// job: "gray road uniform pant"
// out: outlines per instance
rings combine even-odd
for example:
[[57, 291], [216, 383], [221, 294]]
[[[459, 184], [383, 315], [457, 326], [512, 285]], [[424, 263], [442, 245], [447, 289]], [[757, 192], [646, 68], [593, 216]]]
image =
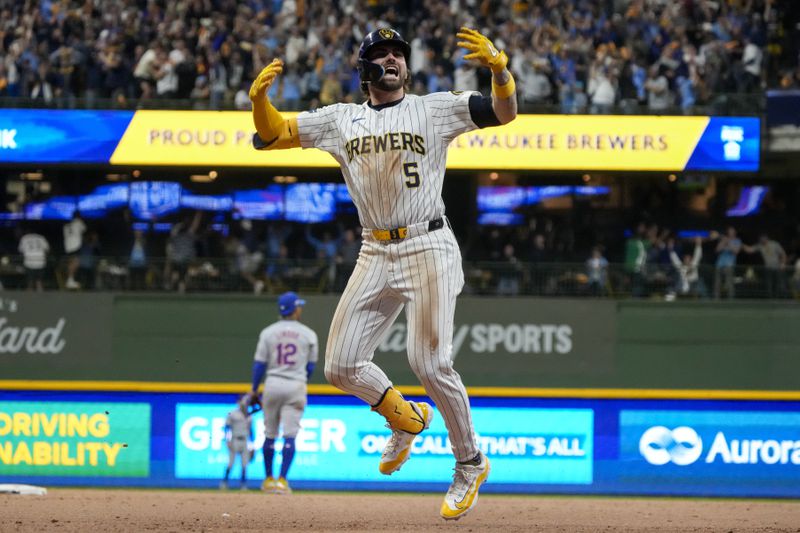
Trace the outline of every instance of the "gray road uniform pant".
[[295, 380], [274, 376], [268, 376], [265, 383], [264, 390], [263, 404], [265, 431], [265, 437], [269, 439], [276, 439], [282, 426], [282, 436], [295, 438], [300, 428], [300, 422], [307, 403], [307, 384], [303, 381]]

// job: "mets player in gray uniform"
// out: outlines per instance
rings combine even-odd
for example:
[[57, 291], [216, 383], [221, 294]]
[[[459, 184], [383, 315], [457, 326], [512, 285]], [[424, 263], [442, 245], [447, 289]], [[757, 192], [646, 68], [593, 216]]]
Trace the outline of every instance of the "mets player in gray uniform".
[[331, 384], [362, 399], [385, 418], [392, 432], [378, 466], [382, 474], [393, 474], [407, 460], [415, 437], [429, 426], [434, 411], [427, 403], [406, 400], [372, 359], [379, 342], [405, 306], [408, 329], [407, 347], [411, 367], [443, 416], [456, 461], [454, 478], [440, 509], [444, 519], [458, 519], [476, 505], [479, 487], [488, 477], [490, 464], [477, 445], [467, 393], [451, 359], [455, 302], [463, 286], [462, 260], [457, 241], [444, 214], [445, 208], [441, 197], [448, 144], [460, 134], [476, 129], [504, 124], [516, 118], [515, 82], [506, 67], [508, 57], [479, 32], [463, 27], [458, 33], [458, 45], [470, 52], [463, 57], [492, 70], [492, 97], [485, 97], [477, 93], [436, 93], [420, 96], [406, 94], [410, 45], [396, 31], [386, 28], [371, 32], [363, 39], [358, 54], [358, 68], [368, 101], [363, 104], [335, 104], [285, 120], [265, 94], [284, 64], [278, 58], [262, 70], [250, 88], [256, 134], [252, 137], [256, 149], [317, 148], [330, 153], [340, 165], [348, 190], [357, 208], [364, 233], [359, 258], [332, 319], [326, 350], [325, 375]]
[[[300, 427], [300, 423], [307, 401], [307, 382], [318, 359], [318, 338], [316, 333], [307, 326], [299, 322], [305, 302], [295, 292], [287, 292], [278, 297], [278, 306], [281, 319], [265, 328], [260, 333], [254, 357], [252, 387], [249, 398], [257, 397], [257, 391], [266, 373], [262, 402], [264, 414], [265, 440], [263, 450], [266, 478], [261, 488], [268, 492], [291, 493], [287, 477], [295, 452], [295, 439]], [[276, 480], [273, 476], [273, 461], [275, 449], [275, 441], [279, 433], [280, 426], [284, 440], [280, 473]]]
[[237, 408], [228, 413], [225, 423], [226, 437], [226, 441], [229, 452], [229, 461], [225, 471], [224, 477], [220, 485], [220, 489], [227, 489], [230, 473], [236, 459], [237, 455], [241, 457], [241, 481], [240, 488], [246, 491], [246, 470], [251, 458], [250, 449], [247, 444], [252, 440], [252, 418], [248, 411], [247, 396], [243, 396], [238, 403]]

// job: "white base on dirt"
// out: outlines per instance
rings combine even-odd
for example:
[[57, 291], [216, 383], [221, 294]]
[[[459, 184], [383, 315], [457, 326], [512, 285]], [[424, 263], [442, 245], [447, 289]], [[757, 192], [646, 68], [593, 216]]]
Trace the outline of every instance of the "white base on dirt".
[[42, 496], [47, 494], [47, 488], [37, 486], [20, 484], [0, 484], [0, 494], [9, 494], [32, 495], [37, 495]]

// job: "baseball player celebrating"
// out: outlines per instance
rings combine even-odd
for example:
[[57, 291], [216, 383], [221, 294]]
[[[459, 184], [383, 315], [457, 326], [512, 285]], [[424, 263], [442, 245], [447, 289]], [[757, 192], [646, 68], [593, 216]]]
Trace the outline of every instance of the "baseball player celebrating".
[[[248, 396], [254, 398], [265, 374], [266, 378], [262, 400], [264, 413], [265, 439], [263, 450], [266, 478], [262, 485], [262, 489], [269, 492], [284, 493], [292, 492], [286, 479], [294, 456], [296, 436], [300, 428], [300, 423], [307, 401], [307, 381], [313, 372], [318, 356], [318, 338], [315, 332], [299, 321], [305, 303], [295, 292], [286, 292], [277, 299], [281, 320], [270, 325], [261, 331], [254, 356], [252, 389]], [[273, 461], [279, 426], [282, 426], [284, 440], [280, 473], [278, 480], [273, 477]]]
[[433, 414], [431, 405], [406, 400], [372, 359], [377, 346], [404, 306], [408, 325], [408, 354], [410, 365], [443, 416], [456, 460], [455, 475], [440, 510], [444, 519], [458, 519], [476, 505], [479, 486], [488, 478], [490, 463], [477, 446], [467, 394], [458, 373], [453, 369], [451, 357], [455, 302], [464, 284], [459, 246], [444, 214], [445, 208], [441, 197], [448, 144], [460, 134], [476, 129], [508, 123], [516, 117], [515, 82], [506, 67], [508, 57], [479, 32], [463, 27], [458, 33], [458, 45], [470, 52], [464, 57], [492, 70], [492, 94], [490, 98], [474, 93], [437, 93], [421, 96], [406, 94], [410, 46], [395, 30], [383, 28], [366, 35], [358, 52], [358, 71], [369, 100], [363, 104], [335, 104], [285, 120], [265, 95], [283, 65], [278, 58], [261, 71], [250, 89], [256, 133], [253, 139], [256, 149], [318, 148], [328, 152], [340, 163], [346, 184], [358, 211], [364, 238], [357, 265], [342, 295], [331, 324], [326, 351], [325, 376], [331, 384], [364, 400], [386, 419], [392, 432], [378, 466], [383, 474], [395, 473], [407, 460], [415, 437], [430, 425]]
[[250, 460], [250, 450], [247, 443], [252, 440], [252, 418], [248, 411], [248, 397], [244, 396], [238, 403], [237, 408], [231, 411], [226, 418], [225, 427], [226, 441], [229, 452], [229, 461], [225, 471], [223, 480], [220, 484], [220, 489], [227, 489], [230, 473], [237, 456], [241, 456], [241, 481], [240, 488], [246, 491], [246, 470]]

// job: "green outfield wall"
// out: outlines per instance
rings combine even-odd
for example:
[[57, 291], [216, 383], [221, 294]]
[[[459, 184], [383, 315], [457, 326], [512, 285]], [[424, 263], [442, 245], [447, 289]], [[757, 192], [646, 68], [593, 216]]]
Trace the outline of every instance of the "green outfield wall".
[[[794, 303], [763, 303], [645, 302], [573, 299], [497, 298], [462, 297], [457, 308], [453, 349], [455, 366], [469, 387], [693, 389], [800, 391], [800, 306]], [[229, 383], [249, 381], [253, 352], [260, 329], [278, 318], [274, 298], [230, 295], [130, 295], [4, 292], [0, 300], [0, 380], [68, 380]], [[418, 385], [405, 357], [406, 326], [401, 316], [381, 344], [375, 359], [397, 385]], [[337, 296], [310, 296], [302, 320], [318, 332], [323, 354], [330, 320], [338, 300]], [[317, 371], [311, 382], [324, 383], [322, 372]]]

